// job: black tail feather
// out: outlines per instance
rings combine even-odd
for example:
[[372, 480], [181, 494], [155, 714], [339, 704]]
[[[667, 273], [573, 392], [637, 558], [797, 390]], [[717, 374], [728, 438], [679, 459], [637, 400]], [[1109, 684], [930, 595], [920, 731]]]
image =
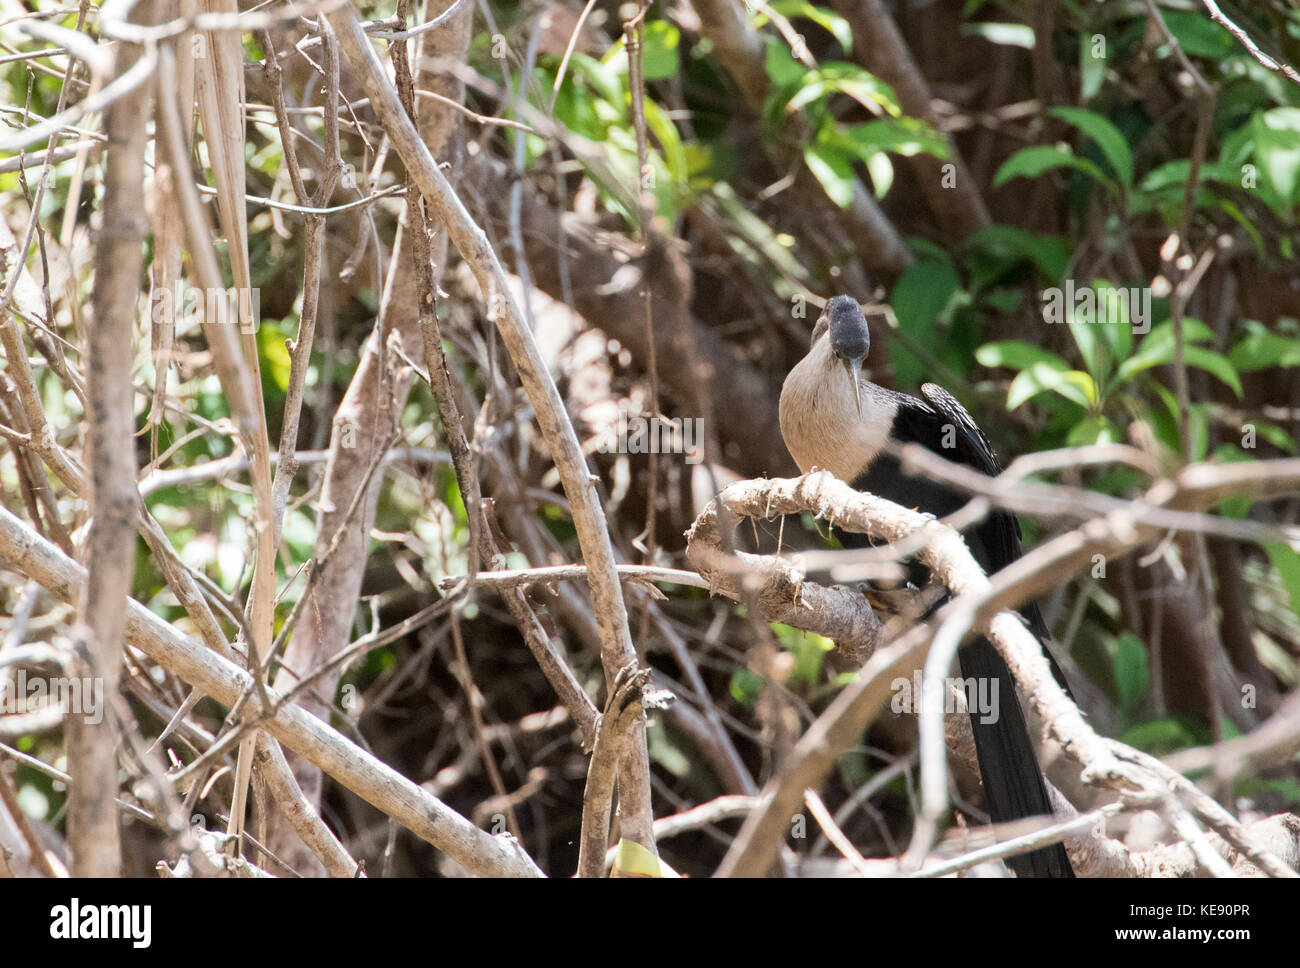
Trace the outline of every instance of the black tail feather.
[[[958, 651], [962, 676], [984, 682], [997, 682], [996, 720], [984, 724], [978, 711], [971, 711], [972, 728], [989, 811], [994, 823], [1007, 822], [1033, 816], [1051, 816], [1053, 812], [1025, 719], [1018, 700], [1014, 680], [1006, 663], [987, 639], [977, 638]], [[1074, 877], [1073, 871], [1063, 846], [1059, 843], [1007, 859], [1008, 866], [1020, 877]]]
[[[978, 712], [971, 714], [972, 729], [989, 812], [994, 823], [1006, 823], [1032, 816], [1052, 816], [1053, 812], [1027, 724], [1019, 702], [1015, 680], [1002, 657], [987, 639], [975, 638], [961, 648], [958, 653], [963, 676], [989, 683], [997, 681], [998, 719], [982, 724]], [[1008, 859], [1007, 864], [1020, 877], [1074, 877], [1064, 846], [1057, 844]], [[1044, 644], [1051, 636], [1037, 606], [1030, 601], [1020, 610], [1032, 633]], [[988, 552], [986, 538], [977, 533], [966, 536], [974, 555], [988, 571], [997, 570]], [[867, 536], [835, 529], [844, 547], [858, 548], [872, 545]], [[925, 567], [914, 559], [908, 561], [909, 576], [914, 584], [924, 585], [929, 575]], [[1069, 695], [1068, 684], [1046, 645], [1044, 650], [1056, 679]], [[943, 603], [935, 603], [930, 614], [936, 613]]]

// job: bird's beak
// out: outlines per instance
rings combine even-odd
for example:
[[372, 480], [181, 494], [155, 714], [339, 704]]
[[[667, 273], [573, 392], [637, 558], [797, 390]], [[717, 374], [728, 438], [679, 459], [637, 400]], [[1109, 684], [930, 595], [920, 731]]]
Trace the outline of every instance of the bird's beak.
[[851, 381], [859, 418], [862, 414], [861, 405], [861, 395], [860, 380], [862, 363], [861, 359], [851, 359], [845, 358], [843, 362]]

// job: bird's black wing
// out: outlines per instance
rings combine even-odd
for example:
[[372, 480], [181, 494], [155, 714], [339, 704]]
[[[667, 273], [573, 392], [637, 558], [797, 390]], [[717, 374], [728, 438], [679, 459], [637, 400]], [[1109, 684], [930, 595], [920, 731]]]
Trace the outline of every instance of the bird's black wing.
[[990, 476], [996, 476], [1002, 469], [986, 436], [963, 406], [943, 388], [935, 384], [927, 383], [921, 385], [921, 394], [945, 424], [949, 424], [955, 429], [957, 460], [969, 465]]
[[[897, 443], [920, 443], [936, 454], [954, 463], [962, 464], [991, 477], [1001, 473], [1001, 468], [987, 438], [964, 407], [941, 387], [927, 383], [920, 388], [925, 401], [902, 394], [894, 395], [898, 404], [892, 434]], [[881, 458], [858, 485], [906, 506], [917, 506], [941, 518], [960, 509], [968, 499], [964, 492], [929, 474], [902, 475], [896, 458]], [[989, 575], [1007, 566], [1019, 556], [1021, 533], [1016, 516], [1004, 511], [995, 511], [967, 533], [967, 540], [977, 560]], [[882, 493], [879, 489], [894, 481], [898, 493]]]
[[[913, 412], [921, 408], [929, 411], [928, 415], [912, 412], [908, 419], [937, 422], [939, 427], [931, 427], [926, 439], [944, 440], [946, 434], [954, 439], [953, 449], [930, 448], [947, 459], [970, 466], [991, 477], [1000, 475], [1002, 468], [986, 436], [963, 406], [944, 389], [934, 384], [922, 384], [921, 392], [929, 406], [914, 400]], [[974, 527], [967, 538], [973, 553], [990, 576], [1020, 558], [1022, 534], [1018, 519], [1010, 511], [1000, 510], [991, 513], [984, 521]], [[1043, 642], [1051, 636], [1036, 604], [1030, 601], [1020, 609], [1035, 635]], [[1070, 687], [1049, 650], [1047, 654], [1055, 677], [1068, 693]]]
[[[926, 383], [921, 386], [921, 393], [933, 409], [942, 426], [941, 441], [951, 438], [954, 444], [951, 453], [941, 449], [936, 452], [954, 462], [965, 464], [991, 477], [999, 475], [1002, 469], [988, 439], [965, 408], [944, 389], [934, 384]], [[988, 560], [981, 562], [990, 574], [1002, 569], [1019, 557], [1022, 534], [1019, 523], [1014, 514], [1006, 511], [995, 511], [975, 529]]]

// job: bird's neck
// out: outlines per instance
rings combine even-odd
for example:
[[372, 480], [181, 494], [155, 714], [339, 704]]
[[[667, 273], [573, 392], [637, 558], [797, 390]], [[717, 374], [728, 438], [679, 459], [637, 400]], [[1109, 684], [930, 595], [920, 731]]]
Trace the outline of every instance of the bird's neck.
[[863, 379], [861, 386], [862, 412], [858, 412], [849, 375], [830, 350], [829, 339], [823, 337], [789, 373], [783, 386], [780, 402], [780, 423], [785, 444], [803, 473], [816, 468], [828, 470], [843, 481], [851, 482], [867, 471], [888, 440], [898, 405], [890, 392]]

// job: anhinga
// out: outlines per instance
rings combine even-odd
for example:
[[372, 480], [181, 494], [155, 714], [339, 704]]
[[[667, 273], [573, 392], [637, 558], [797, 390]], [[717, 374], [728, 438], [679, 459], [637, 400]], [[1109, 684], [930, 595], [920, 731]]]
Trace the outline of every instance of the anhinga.
[[[964, 506], [967, 498], [940, 479], [904, 474], [899, 460], [885, 444], [919, 443], [950, 461], [967, 464], [993, 477], [1001, 470], [987, 439], [966, 410], [950, 394], [932, 383], [921, 386], [924, 401], [877, 386], [861, 377], [861, 369], [870, 347], [869, 327], [858, 303], [847, 295], [830, 299], [812, 334], [810, 351], [789, 373], [780, 396], [780, 425], [787, 448], [802, 471], [825, 469], [857, 489], [942, 518]], [[986, 723], [972, 709], [971, 722], [990, 815], [995, 823], [1053, 813], [1010, 670], [989, 640], [979, 636], [959, 650], [962, 676], [982, 681], [998, 680], [998, 696], [1005, 697], [995, 721]], [[965, 538], [975, 559], [991, 575], [1019, 557], [1020, 527], [1012, 514], [999, 510], [966, 532]], [[1009, 859], [1010, 866], [1019, 876], [1072, 877], [1074, 872], [1060, 843]], [[1050, 636], [1037, 606], [1030, 602], [1020, 612], [1041, 643]], [[864, 535], [837, 531], [845, 547], [864, 547], [871, 543]]]

